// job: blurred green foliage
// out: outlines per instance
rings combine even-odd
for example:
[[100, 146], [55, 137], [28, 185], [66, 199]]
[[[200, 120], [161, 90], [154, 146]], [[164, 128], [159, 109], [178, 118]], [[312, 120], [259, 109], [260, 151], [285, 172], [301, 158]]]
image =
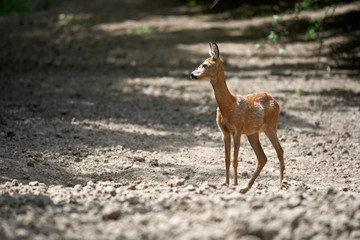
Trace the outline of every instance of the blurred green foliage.
[[28, 9], [28, 0], [0, 0], [0, 14], [4, 15], [15, 14], [20, 14], [25, 13]]
[[301, 86], [298, 86], [295, 90], [292, 96], [293, 99], [296, 99], [300, 97], [301, 93]]
[[[308, 22], [306, 30], [304, 33], [304, 41], [312, 41], [321, 45], [322, 41], [322, 36], [321, 32], [322, 30], [321, 25], [325, 18], [319, 21], [313, 18], [306, 20]], [[277, 44], [281, 39], [284, 36], [290, 35], [290, 31], [286, 28], [286, 23], [282, 23], [279, 15], [275, 14], [273, 17], [272, 23], [273, 29], [271, 29], [267, 37], [272, 43]], [[316, 0], [300, 0], [295, 3], [293, 9], [289, 11], [292, 14], [295, 21], [300, 21], [300, 20], [304, 21], [300, 15], [302, 11], [307, 10], [316, 5]], [[325, 7], [325, 15], [326, 17], [328, 12], [334, 11], [335, 8], [330, 5], [337, 2], [333, 0], [327, 0], [323, 3], [329, 5]], [[284, 53], [284, 48], [281, 47], [277, 50], [280, 55]]]
[[197, 4], [195, 0], [189, 0], [188, 2], [188, 6], [193, 7], [195, 7]]
[[148, 34], [152, 32], [152, 31], [148, 24], [145, 24], [140, 27], [136, 29], [136, 32], [142, 34]]
[[268, 36], [268, 39], [275, 43], [277, 43], [279, 39], [279, 35], [273, 31], [272, 30]]
[[255, 50], [259, 50], [262, 46], [262, 44], [258, 43], [256, 43], [254, 47]]

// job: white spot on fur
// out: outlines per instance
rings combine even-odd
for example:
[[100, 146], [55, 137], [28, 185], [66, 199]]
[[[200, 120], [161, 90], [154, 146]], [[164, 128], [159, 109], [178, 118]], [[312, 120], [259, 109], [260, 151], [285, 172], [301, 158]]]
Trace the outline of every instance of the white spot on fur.
[[257, 115], [259, 117], [263, 118], [264, 116], [264, 107], [259, 103], [255, 103], [255, 113], [254, 111], [255, 115]]
[[271, 100], [270, 99], [269, 104], [272, 109], [274, 106], [275, 105], [273, 100]]
[[242, 96], [238, 95], [237, 98], [237, 104], [239, 105], [240, 109], [244, 109], [247, 103], [246, 100], [247, 99]]

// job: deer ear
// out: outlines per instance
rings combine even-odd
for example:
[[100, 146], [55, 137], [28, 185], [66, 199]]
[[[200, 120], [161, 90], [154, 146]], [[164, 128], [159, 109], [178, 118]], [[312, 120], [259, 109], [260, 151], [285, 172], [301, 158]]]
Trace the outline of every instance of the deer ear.
[[219, 57], [219, 49], [216, 43], [214, 42], [210, 43], [209, 44], [209, 52], [210, 56], [214, 58], [214, 59], [218, 59]]
[[213, 52], [212, 43], [209, 43], [209, 54], [212, 58], [213, 56], [214, 53]]

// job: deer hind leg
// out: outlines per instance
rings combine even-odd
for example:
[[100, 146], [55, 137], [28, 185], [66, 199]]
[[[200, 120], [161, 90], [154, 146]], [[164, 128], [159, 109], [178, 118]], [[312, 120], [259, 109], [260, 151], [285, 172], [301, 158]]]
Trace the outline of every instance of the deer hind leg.
[[269, 139], [275, 149], [276, 150], [279, 161], [279, 167], [280, 171], [279, 178], [279, 188], [283, 187], [282, 186], [283, 176], [285, 167], [284, 162], [284, 156], [283, 158], [284, 152], [277, 137], [276, 128], [270, 127], [264, 131], [266, 135]]
[[246, 193], [252, 186], [254, 182], [259, 175], [261, 171], [265, 165], [267, 161], [267, 160], [266, 156], [261, 146], [259, 139], [259, 133], [258, 133], [251, 135], [247, 135], [249, 141], [256, 155], [257, 159], [257, 165], [255, 170], [253, 174], [248, 182], [245, 187], [240, 190], [241, 193]]
[[233, 162], [234, 178], [234, 185], [238, 185], [237, 173], [238, 163], [238, 156], [239, 152], [240, 144], [241, 135], [240, 134], [236, 134], [233, 136], [234, 144], [234, 155]]
[[223, 141], [224, 139], [225, 149], [225, 158], [226, 176], [226, 184], [229, 184], [229, 178], [230, 160], [231, 142], [231, 138], [230, 134], [226, 133], [222, 133], [224, 134]]

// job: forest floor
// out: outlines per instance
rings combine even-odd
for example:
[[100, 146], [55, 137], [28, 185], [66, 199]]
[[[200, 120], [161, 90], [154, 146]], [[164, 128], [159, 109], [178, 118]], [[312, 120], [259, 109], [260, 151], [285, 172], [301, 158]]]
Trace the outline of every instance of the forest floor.
[[[277, 47], [265, 40], [272, 27], [272, 18], [250, 15], [265, 6], [246, 6], [242, 9], [217, 13], [198, 14], [200, 7], [190, 8], [180, 4], [149, 1], [57, 1], [48, 9], [10, 17], [0, 17], [0, 152], [0, 239], [311, 239], [360, 239], [360, 88], [358, 67], [359, 50], [358, 39], [349, 33], [359, 34], [356, 17], [360, 7], [359, 3], [339, 5], [334, 14], [335, 21], [329, 21], [324, 29], [324, 40], [321, 59], [317, 57], [318, 44], [303, 40], [304, 34], [285, 38]], [[256, 157], [246, 137], [242, 136], [239, 161], [239, 186], [229, 185], [225, 185], [224, 146], [216, 122], [216, 103], [210, 82], [189, 80], [188, 76], [208, 55], [208, 41], [217, 41], [225, 66], [227, 82], [231, 92], [244, 95], [262, 91], [269, 92], [282, 107], [278, 125], [278, 135], [285, 154], [285, 174], [283, 188], [278, 188], [279, 168], [276, 153], [266, 136], [261, 133], [261, 140], [268, 162], [250, 191], [242, 195], [239, 190], [249, 179], [256, 166]], [[305, 16], [322, 18], [324, 9], [301, 13]], [[263, 45], [258, 51], [253, 48], [259, 41]], [[279, 17], [288, 20], [291, 16], [283, 13]], [[278, 53], [279, 46], [284, 48], [283, 55]], [[355, 24], [343, 26], [342, 21]], [[298, 25], [289, 21], [290, 28]]]

